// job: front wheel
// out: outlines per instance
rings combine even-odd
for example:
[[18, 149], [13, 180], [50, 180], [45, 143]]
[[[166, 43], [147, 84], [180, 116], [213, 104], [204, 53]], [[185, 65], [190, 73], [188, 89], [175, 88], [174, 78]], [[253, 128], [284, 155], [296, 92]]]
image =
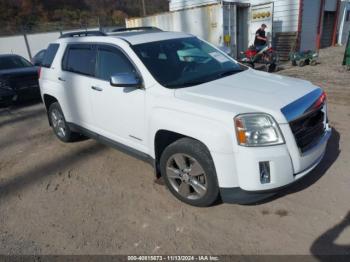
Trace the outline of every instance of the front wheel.
[[217, 199], [219, 195], [219, 189], [214, 164], [209, 152], [207, 148], [200, 142], [196, 140], [187, 138], [183, 138], [168, 146], [164, 151], [161, 157], [160, 162], [161, 173], [168, 188], [175, 197], [184, 202], [191, 205], [203, 207], [212, 205]]
[[301, 60], [299, 61], [298, 62], [298, 66], [300, 67], [304, 67], [306, 64], [305, 60]]

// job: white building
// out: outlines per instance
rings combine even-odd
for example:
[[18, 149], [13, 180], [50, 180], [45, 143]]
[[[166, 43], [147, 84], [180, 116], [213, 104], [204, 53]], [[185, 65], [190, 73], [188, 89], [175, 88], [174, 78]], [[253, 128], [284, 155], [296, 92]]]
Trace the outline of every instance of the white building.
[[[339, 15], [344, 5], [340, 0], [171, 0], [169, 6], [170, 12], [141, 18], [131, 18], [126, 20], [127, 26], [155, 26], [165, 30], [189, 32], [203, 38], [219, 46], [227, 45], [231, 50], [233, 56], [237, 56], [239, 52], [245, 49], [253, 42], [256, 31], [263, 22], [268, 25], [267, 34], [272, 42], [285, 58], [291, 50], [313, 50], [337, 44], [337, 31], [340, 30]], [[342, 34], [346, 36], [346, 27], [342, 26]]]

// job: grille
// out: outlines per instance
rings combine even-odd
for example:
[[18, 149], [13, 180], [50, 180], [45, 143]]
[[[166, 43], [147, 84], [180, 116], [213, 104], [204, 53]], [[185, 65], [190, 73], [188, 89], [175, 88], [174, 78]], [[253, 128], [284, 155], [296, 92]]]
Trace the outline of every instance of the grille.
[[305, 152], [314, 146], [320, 139], [323, 135], [325, 131], [325, 127], [324, 122], [325, 115], [321, 108], [318, 109], [289, 123], [297, 144], [301, 152]]

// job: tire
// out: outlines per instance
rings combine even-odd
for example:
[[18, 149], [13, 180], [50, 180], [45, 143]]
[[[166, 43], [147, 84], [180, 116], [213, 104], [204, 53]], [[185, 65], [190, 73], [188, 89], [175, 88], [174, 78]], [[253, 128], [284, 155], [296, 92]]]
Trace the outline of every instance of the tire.
[[294, 60], [292, 60], [292, 64], [293, 66], [297, 66], [297, 62]]
[[315, 60], [310, 60], [310, 63], [308, 63], [312, 66], [316, 66], [317, 65], [317, 61]]
[[278, 71], [277, 70], [277, 65], [275, 63], [271, 63], [273, 64], [268, 65], [268, 67], [267, 71], [271, 73]]
[[192, 206], [205, 207], [212, 205], [218, 198], [219, 194], [219, 190], [216, 173], [213, 161], [207, 148], [200, 142], [196, 140], [188, 138], [182, 138], [171, 144], [165, 149], [160, 158], [160, 164], [161, 174], [167, 187], [174, 196], [180, 200]]
[[52, 128], [54, 132], [58, 139], [65, 143], [77, 141], [80, 137], [80, 134], [71, 131], [71, 130], [67, 124], [66, 119], [65, 121], [64, 115], [58, 102], [57, 102], [50, 104], [49, 111], [49, 117]]
[[301, 60], [299, 61], [298, 62], [298, 66], [300, 67], [304, 67], [305, 65], [305, 60]]

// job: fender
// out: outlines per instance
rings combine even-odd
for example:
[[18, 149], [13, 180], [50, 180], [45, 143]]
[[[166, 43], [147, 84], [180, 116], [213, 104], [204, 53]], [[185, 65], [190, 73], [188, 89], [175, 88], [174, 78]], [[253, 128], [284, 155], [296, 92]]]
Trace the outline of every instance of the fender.
[[154, 158], [155, 154], [154, 142], [156, 134], [159, 130], [166, 130], [178, 133], [182, 135], [194, 138], [206, 145], [210, 152], [225, 153], [229, 154], [234, 152], [234, 145], [233, 141], [235, 133], [232, 125], [232, 130], [221, 122], [216, 120], [206, 118], [199, 115], [190, 114], [172, 109], [157, 108], [152, 111], [150, 125], [150, 153]]

